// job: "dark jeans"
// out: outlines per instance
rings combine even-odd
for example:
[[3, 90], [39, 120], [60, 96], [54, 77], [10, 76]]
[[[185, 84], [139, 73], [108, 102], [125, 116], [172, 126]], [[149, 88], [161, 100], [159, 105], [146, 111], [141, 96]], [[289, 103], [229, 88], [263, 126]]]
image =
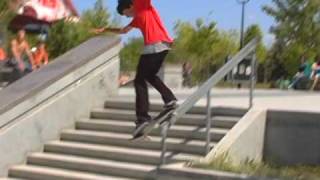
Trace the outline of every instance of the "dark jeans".
[[165, 58], [169, 51], [164, 51], [159, 53], [153, 54], [142, 55], [140, 58], [134, 83], [136, 94], [136, 113], [137, 119], [136, 123], [138, 124], [142, 123], [151, 119], [148, 113], [149, 109], [149, 102], [148, 91], [146, 82], [149, 82], [161, 95], [164, 103], [168, 103], [173, 100], [176, 100], [176, 98], [169, 88], [165, 85], [157, 75], [158, 72]]

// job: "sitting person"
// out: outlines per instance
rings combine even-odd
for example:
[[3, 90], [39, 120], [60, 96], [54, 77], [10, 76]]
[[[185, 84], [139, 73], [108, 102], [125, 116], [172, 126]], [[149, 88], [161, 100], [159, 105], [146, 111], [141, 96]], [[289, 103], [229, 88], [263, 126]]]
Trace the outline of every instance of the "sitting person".
[[291, 84], [289, 85], [289, 89], [304, 90], [306, 90], [308, 88], [309, 80], [308, 76], [305, 75], [305, 69], [306, 67], [301, 66], [300, 65], [299, 70], [297, 73], [294, 77]]
[[312, 65], [309, 60], [304, 57], [306, 56], [302, 56], [301, 60], [301, 64], [300, 64], [299, 68], [303, 68], [304, 70], [304, 74], [306, 77], [310, 77], [310, 76], [312, 72], [312, 67], [311, 67]]
[[33, 63], [35, 67], [35, 69], [38, 69], [43, 66], [48, 64], [49, 58], [49, 56], [45, 46], [45, 43], [43, 42], [39, 42], [37, 46], [37, 48], [35, 52], [33, 52], [33, 58], [34, 62]]
[[318, 61], [312, 65], [312, 72], [311, 79], [314, 81], [312, 86], [311, 89], [311, 90], [315, 90], [316, 87], [319, 81], [320, 75], [320, 57], [319, 55], [317, 59]]
[[0, 45], [0, 69], [4, 68], [6, 66], [7, 60], [7, 56], [5, 51]]
[[11, 49], [13, 57], [11, 58], [13, 58], [10, 63], [13, 66], [17, 69], [20, 75], [18, 76], [22, 77], [25, 73], [31, 72], [34, 68], [33, 61], [33, 57], [28, 43], [25, 37], [25, 30], [19, 30], [16, 38], [11, 41]]
[[0, 61], [2, 61], [2, 62], [6, 60], [7, 60], [7, 56], [5, 51], [1, 46], [0, 49]]
[[192, 66], [189, 62], [185, 62], [183, 65], [182, 70], [183, 68], [182, 72], [183, 70], [182, 74], [183, 78], [183, 87], [190, 87], [188, 88], [192, 87]]
[[289, 88], [290, 82], [287, 78], [287, 75], [284, 75], [280, 77], [276, 82], [276, 87], [277, 87], [282, 90], [287, 90]]

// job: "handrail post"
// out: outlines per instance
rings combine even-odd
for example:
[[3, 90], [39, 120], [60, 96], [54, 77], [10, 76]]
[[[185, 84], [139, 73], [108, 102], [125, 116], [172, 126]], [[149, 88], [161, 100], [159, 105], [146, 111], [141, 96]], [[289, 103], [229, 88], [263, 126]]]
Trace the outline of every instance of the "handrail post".
[[250, 82], [250, 87], [249, 108], [250, 110], [253, 106], [253, 93], [255, 86], [255, 75], [256, 69], [255, 65], [256, 61], [256, 56], [255, 52], [252, 56], [251, 61], [251, 67]]
[[166, 162], [166, 158], [165, 156], [167, 148], [166, 141], [167, 135], [169, 128], [169, 123], [166, 122], [166, 123], [161, 126], [161, 133], [162, 137], [161, 144], [162, 150], [160, 160], [160, 162], [161, 160], [160, 165], [164, 165]]
[[[174, 125], [177, 121], [193, 107], [195, 103], [207, 93], [207, 107], [206, 142], [205, 152], [209, 153], [211, 149], [210, 145], [211, 141], [211, 126], [212, 121], [211, 110], [211, 89], [236, 66], [242, 60], [256, 49], [257, 39], [257, 38], [251, 41], [234, 56], [229, 62], [222, 67], [213, 75], [193, 94], [189, 97], [176, 109], [168, 123], [161, 125], [161, 133], [162, 137], [161, 146], [162, 150], [160, 160], [160, 166], [166, 163], [166, 150], [167, 152], [166, 140], [170, 126]], [[253, 97], [254, 79], [255, 74], [251, 73], [250, 105], [251, 107], [253, 103], [252, 101]], [[255, 55], [251, 63], [252, 67], [254, 67]]]
[[211, 149], [210, 145], [211, 139], [211, 91], [210, 89], [207, 93], [207, 114], [206, 121], [207, 119], [206, 130], [206, 154], [208, 154], [209, 153]]

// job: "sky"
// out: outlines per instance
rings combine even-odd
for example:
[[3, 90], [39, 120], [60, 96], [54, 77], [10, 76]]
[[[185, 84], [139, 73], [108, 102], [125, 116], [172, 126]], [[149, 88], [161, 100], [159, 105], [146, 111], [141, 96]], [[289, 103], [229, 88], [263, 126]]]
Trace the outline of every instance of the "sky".
[[[194, 22], [198, 18], [203, 18], [207, 21], [215, 21], [219, 29], [228, 30], [233, 29], [240, 30], [241, 20], [241, 5], [235, 0], [153, 0], [153, 4], [159, 12], [170, 34], [174, 37], [174, 25], [177, 20], [189, 21]], [[259, 24], [264, 33], [264, 41], [267, 46], [270, 46], [273, 41], [273, 36], [269, 32], [270, 27], [274, 24], [273, 18], [265, 14], [261, 9], [263, 5], [270, 4], [271, 0], [251, 0], [246, 7], [245, 23], [246, 27], [251, 24]], [[94, 4], [96, 0], [73, 0], [79, 11], [83, 11], [84, 9], [91, 8]], [[112, 12], [112, 14], [116, 14], [117, 0], [104, 0], [108, 10]], [[139, 31], [137, 30], [125, 35], [124, 39], [141, 35]], [[124, 25], [131, 21], [123, 16], [120, 21]]]

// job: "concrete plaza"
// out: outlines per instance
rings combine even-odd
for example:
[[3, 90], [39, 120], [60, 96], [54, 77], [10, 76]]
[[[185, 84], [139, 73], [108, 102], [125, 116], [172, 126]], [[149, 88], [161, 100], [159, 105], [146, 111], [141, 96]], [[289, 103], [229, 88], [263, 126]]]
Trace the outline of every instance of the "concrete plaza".
[[[303, 111], [310, 112], [320, 112], [320, 92], [300, 91], [274, 90], [260, 89], [254, 90], [254, 107], [259, 108], [263, 108], [275, 110]], [[236, 89], [227, 89], [213, 88], [211, 94], [212, 101], [212, 106], [242, 107], [244, 108], [248, 107], [249, 99], [249, 89], [243, 89], [240, 90]], [[172, 89], [179, 99], [179, 103], [181, 103], [190, 95], [198, 89], [196, 87], [191, 89]], [[127, 100], [129, 99], [134, 101], [135, 94], [134, 89], [130, 87], [120, 88], [119, 93], [120, 98]], [[149, 91], [151, 102], [160, 103], [162, 102], [161, 97], [157, 91], [151, 88]], [[206, 99], [204, 96], [196, 105], [204, 106], [206, 103]]]

